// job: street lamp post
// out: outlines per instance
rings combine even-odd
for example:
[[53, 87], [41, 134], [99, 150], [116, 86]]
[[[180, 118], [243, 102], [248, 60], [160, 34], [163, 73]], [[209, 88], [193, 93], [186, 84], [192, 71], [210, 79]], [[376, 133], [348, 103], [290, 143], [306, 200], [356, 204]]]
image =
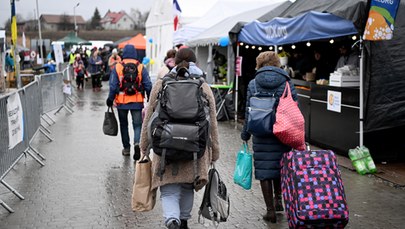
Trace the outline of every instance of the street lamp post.
[[73, 7], [74, 15], [74, 29], [76, 37], [77, 37], [77, 28], [76, 15], [75, 11], [76, 7], [77, 7], [81, 4], [79, 3], [78, 3]]
[[37, 11], [36, 9], [37, 14], [38, 24], [39, 40], [39, 43], [41, 59], [42, 64], [44, 64], [43, 47], [42, 35], [41, 30], [41, 25], [39, 13], [38, 0], [36, 0], [36, 5]]

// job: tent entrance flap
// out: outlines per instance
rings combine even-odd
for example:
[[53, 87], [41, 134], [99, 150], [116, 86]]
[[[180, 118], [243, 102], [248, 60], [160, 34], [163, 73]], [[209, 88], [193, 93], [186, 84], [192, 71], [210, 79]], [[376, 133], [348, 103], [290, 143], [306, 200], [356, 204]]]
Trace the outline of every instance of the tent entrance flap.
[[302, 41], [315, 40], [357, 34], [358, 32], [352, 22], [329, 13], [323, 13], [312, 11], [310, 11], [302, 15], [292, 18], [281, 18], [277, 17], [267, 22], [254, 21], [245, 25], [242, 29], [238, 37], [239, 41], [251, 44], [268, 46], [271, 45], [281, 45], [302, 42]]

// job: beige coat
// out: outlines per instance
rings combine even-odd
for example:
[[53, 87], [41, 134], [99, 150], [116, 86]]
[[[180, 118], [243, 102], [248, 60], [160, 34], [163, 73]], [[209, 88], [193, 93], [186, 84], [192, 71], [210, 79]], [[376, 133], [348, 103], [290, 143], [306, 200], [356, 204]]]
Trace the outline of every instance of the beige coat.
[[[208, 172], [211, 162], [218, 160], [219, 156], [218, 127], [216, 117], [216, 109], [215, 100], [211, 89], [207, 83], [203, 83], [202, 88], [208, 99], [210, 111], [210, 131], [211, 145], [200, 159], [198, 159], [198, 171], [199, 181], [195, 188], [196, 192], [197, 191], [204, 187], [208, 180]], [[177, 183], [193, 183], [194, 179], [193, 161], [180, 162], [178, 166], [179, 170], [177, 175], [172, 175], [172, 166], [167, 164], [161, 181], [158, 174], [160, 162], [160, 156], [155, 154], [154, 153], [152, 161], [152, 188], [154, 189], [166, 184]], [[148, 134], [147, 125], [157, 104], [157, 97], [162, 85], [162, 80], [158, 80], [153, 87], [150, 96], [149, 102], [143, 123], [141, 134], [140, 146], [142, 154], [146, 153], [149, 144], [148, 139]]]

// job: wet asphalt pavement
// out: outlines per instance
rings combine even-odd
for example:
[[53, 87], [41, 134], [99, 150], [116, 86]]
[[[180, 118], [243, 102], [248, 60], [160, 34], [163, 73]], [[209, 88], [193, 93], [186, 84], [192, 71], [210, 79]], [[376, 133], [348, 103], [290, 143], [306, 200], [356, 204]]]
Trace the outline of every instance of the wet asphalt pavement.
[[[73, 114], [69, 114], [63, 109], [57, 114], [50, 113], [57, 123], [49, 127], [55, 140], [51, 142], [39, 133], [32, 144], [46, 159], [43, 168], [30, 157], [23, 158], [4, 179], [24, 196], [26, 200], [20, 200], [0, 184], [0, 198], [16, 211], [9, 214], [4, 208], [0, 207], [0, 228], [163, 228], [161, 205], [159, 199], [153, 211], [142, 213], [133, 213], [130, 204], [134, 172], [133, 149], [131, 149], [131, 157], [122, 157], [120, 137], [105, 136], [102, 132], [102, 123], [106, 108], [105, 101], [108, 91], [107, 83], [103, 82], [104, 86], [100, 92], [94, 92], [88, 88], [77, 92], [78, 97]], [[405, 228], [405, 190], [391, 187], [373, 177], [361, 176], [352, 171], [341, 168], [350, 214], [350, 220], [347, 228]], [[231, 194], [231, 214], [227, 222], [220, 224], [219, 228], [288, 228], [284, 213], [278, 213], [278, 224], [267, 224], [260, 218], [265, 209], [258, 181], [254, 181], [251, 190], [246, 191], [234, 184], [232, 180], [236, 153], [241, 145], [239, 130], [235, 130], [234, 123], [222, 122], [219, 125], [221, 156], [216, 165]], [[208, 219], [203, 223], [198, 223], [198, 211], [203, 191], [196, 193], [192, 218], [189, 223], [190, 228], [213, 228]]]

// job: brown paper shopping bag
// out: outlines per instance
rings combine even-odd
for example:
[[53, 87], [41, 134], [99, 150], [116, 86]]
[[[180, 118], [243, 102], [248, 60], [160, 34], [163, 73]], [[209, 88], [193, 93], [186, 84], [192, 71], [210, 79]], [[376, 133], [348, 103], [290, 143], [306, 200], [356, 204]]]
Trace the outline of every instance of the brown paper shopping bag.
[[144, 155], [136, 164], [135, 178], [134, 180], [132, 196], [132, 210], [139, 212], [149, 211], [153, 209], [156, 201], [156, 189], [151, 190], [152, 184], [152, 176], [151, 165], [152, 163], [148, 155]]

